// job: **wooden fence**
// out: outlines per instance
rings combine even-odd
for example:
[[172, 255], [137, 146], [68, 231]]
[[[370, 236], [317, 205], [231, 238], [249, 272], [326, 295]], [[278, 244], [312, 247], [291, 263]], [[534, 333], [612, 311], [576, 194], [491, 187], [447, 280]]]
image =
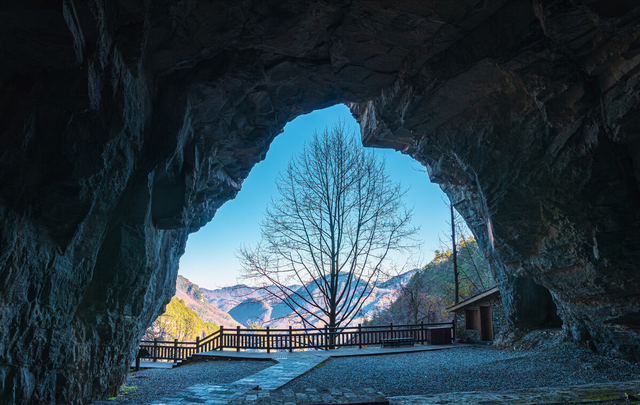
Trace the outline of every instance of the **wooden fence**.
[[361, 326], [334, 328], [325, 327], [320, 329], [308, 328], [295, 329], [291, 327], [287, 329], [276, 329], [268, 327], [264, 329], [225, 329], [222, 325], [219, 330], [208, 336], [191, 342], [154, 340], [150, 341], [141, 341], [140, 348], [148, 351], [149, 356], [142, 359], [178, 361], [188, 358], [197, 353], [218, 350], [234, 350], [238, 351], [245, 349], [264, 350], [268, 353], [273, 350], [286, 351], [315, 349], [320, 350], [336, 349], [342, 347], [352, 347], [375, 346], [381, 344], [382, 339], [390, 339], [411, 337], [415, 343], [440, 344], [451, 343], [453, 338], [453, 323], [422, 323], [421, 324], [374, 326]]

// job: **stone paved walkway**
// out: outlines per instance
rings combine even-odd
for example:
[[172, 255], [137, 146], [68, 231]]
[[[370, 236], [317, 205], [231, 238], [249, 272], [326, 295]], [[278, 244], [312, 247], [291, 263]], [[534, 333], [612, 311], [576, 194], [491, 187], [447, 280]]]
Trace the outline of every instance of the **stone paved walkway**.
[[250, 376], [229, 384], [199, 384], [191, 386], [168, 397], [152, 402], [152, 405], [236, 404], [260, 405], [264, 404], [275, 405], [350, 404], [388, 404], [387, 400], [371, 389], [359, 390], [326, 390], [322, 392], [295, 392], [288, 390], [274, 391], [315, 367], [330, 357], [357, 356], [365, 356], [448, 349], [465, 346], [460, 344], [432, 346], [425, 345], [397, 348], [383, 348], [375, 347], [359, 349], [342, 349], [326, 351], [278, 352], [254, 352], [214, 351], [197, 354], [194, 358], [243, 359], [276, 360], [278, 363]]
[[323, 352], [303, 357], [285, 359], [283, 358], [276, 364], [250, 376], [229, 384], [200, 384], [189, 387], [173, 396], [152, 402], [152, 405], [225, 404], [232, 402], [256, 401], [258, 397], [268, 398], [268, 392], [277, 389], [326, 360], [329, 356]]
[[294, 392], [293, 390], [285, 389], [277, 391], [258, 391], [255, 393], [251, 392], [245, 396], [232, 400], [229, 405], [308, 405], [341, 404], [349, 404], [388, 405], [390, 402], [372, 388], [367, 388], [354, 390], [346, 389], [316, 389], [310, 388], [302, 392]]

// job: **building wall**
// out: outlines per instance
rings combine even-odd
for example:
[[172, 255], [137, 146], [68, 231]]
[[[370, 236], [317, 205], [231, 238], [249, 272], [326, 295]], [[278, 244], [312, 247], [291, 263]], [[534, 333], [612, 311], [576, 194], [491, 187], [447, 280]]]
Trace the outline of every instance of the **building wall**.
[[501, 302], [500, 297], [495, 297], [491, 303], [492, 309], [493, 326], [494, 334], [494, 341], [496, 338], [502, 331], [506, 329], [506, 314]]
[[[492, 341], [481, 341], [481, 330], [468, 330], [466, 327], [465, 310], [471, 309], [479, 310], [478, 303], [474, 303], [466, 307], [458, 310], [455, 314], [456, 324], [456, 339], [462, 342], [486, 344], [492, 344]], [[482, 307], [488, 304], [492, 310], [493, 337], [495, 341], [495, 337], [502, 331], [506, 324], [506, 315], [499, 296], [495, 296], [483, 301], [479, 303]]]

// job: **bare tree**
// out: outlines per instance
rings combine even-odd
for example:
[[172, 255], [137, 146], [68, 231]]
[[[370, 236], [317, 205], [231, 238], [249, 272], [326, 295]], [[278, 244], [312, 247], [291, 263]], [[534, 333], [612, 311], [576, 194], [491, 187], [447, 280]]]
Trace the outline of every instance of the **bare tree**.
[[428, 293], [429, 287], [425, 282], [425, 279], [419, 274], [415, 274], [408, 283], [400, 285], [400, 293], [397, 301], [396, 301], [408, 316], [407, 321], [414, 324], [425, 320], [425, 319], [431, 311], [432, 302], [430, 302]]
[[458, 266], [458, 245], [457, 238], [461, 228], [466, 226], [465, 225], [463, 220], [454, 208], [453, 202], [443, 199], [444, 202], [450, 210], [450, 222], [448, 222], [451, 228], [451, 232], [449, 235], [445, 235], [445, 239], [440, 238], [440, 245], [444, 248], [444, 252], [450, 249], [452, 257], [453, 272], [454, 280], [454, 303], [458, 304], [460, 292], [459, 279], [460, 274]]
[[424, 269], [414, 273], [408, 283], [398, 283], [398, 298], [386, 308], [375, 314], [369, 324], [374, 325], [379, 325], [390, 322], [397, 323], [411, 323], [416, 324], [420, 322], [446, 322], [449, 315], [446, 311], [446, 304], [443, 296], [434, 289], [434, 285], [429, 281]]
[[[454, 303], [458, 303], [460, 299], [461, 281], [470, 284], [473, 288], [471, 291], [476, 293], [486, 291], [486, 284], [493, 284], [493, 279], [484, 273], [487, 268], [486, 263], [477, 263], [474, 257], [474, 246], [477, 250], [477, 246], [470, 230], [461, 216], [454, 208], [453, 202], [442, 199], [450, 210], [450, 220], [451, 234], [445, 234], [439, 240], [441, 248], [446, 252], [451, 251], [454, 281]], [[474, 270], [475, 275], [470, 274], [469, 267]], [[460, 266], [461, 259], [467, 268]]]
[[261, 226], [263, 240], [254, 249], [242, 247], [238, 253], [244, 269], [244, 276], [255, 280], [263, 287], [276, 286], [265, 290], [283, 302], [309, 327], [325, 323], [331, 328], [347, 326], [353, 317], [359, 313], [382, 274], [383, 267], [391, 251], [405, 250], [416, 229], [410, 226], [411, 211], [406, 209], [402, 201], [405, 191], [389, 179], [384, 163], [357, 143], [354, 136], [349, 137], [343, 123], [314, 136], [301, 153], [290, 161], [286, 171], [278, 177], [279, 197], [271, 202]]
[[[486, 291], [485, 281], [486, 275], [483, 277], [477, 264], [473, 256], [472, 248], [472, 244], [476, 240], [472, 237], [468, 236], [464, 233], [460, 233], [461, 240], [459, 245], [460, 245], [460, 250], [466, 252], [468, 258], [471, 263], [476, 274], [477, 279], [480, 286], [473, 282], [472, 278], [465, 274], [466, 277], [471, 281], [475, 288], [479, 291]], [[486, 262], [485, 267], [486, 269]]]
[[[451, 232], [447, 239], [451, 250], [454, 281], [454, 303], [459, 303], [460, 297], [460, 269], [458, 265], [458, 237], [465, 241], [465, 234], [464, 229], [468, 229], [464, 221], [454, 208], [454, 203], [451, 201], [447, 202], [445, 199], [444, 201], [450, 211], [450, 222]], [[440, 241], [441, 245], [446, 245], [441, 239]], [[468, 276], [467, 278], [473, 283], [473, 281]]]

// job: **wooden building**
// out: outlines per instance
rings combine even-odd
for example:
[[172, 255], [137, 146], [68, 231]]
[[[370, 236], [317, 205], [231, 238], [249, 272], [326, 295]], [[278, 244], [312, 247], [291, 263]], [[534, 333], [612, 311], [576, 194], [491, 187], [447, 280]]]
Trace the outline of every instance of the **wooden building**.
[[497, 286], [467, 299], [449, 308], [449, 312], [455, 313], [456, 329], [456, 340], [471, 343], [479, 343], [490, 344], [499, 332], [504, 322], [504, 314], [499, 290]]

